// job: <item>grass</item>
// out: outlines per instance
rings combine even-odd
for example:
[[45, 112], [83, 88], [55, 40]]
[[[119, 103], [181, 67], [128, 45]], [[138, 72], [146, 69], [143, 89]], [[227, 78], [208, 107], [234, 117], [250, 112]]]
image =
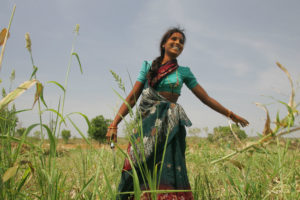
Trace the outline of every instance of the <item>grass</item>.
[[[262, 151], [254, 151], [242, 154], [232, 160], [213, 165], [209, 164], [211, 160], [230, 153], [233, 150], [229, 148], [224, 144], [220, 143], [213, 144], [205, 139], [199, 138], [187, 138], [187, 147], [186, 158], [188, 173], [195, 199], [299, 199], [300, 195], [300, 144], [299, 140], [284, 139], [276, 141], [262, 149]], [[111, 199], [110, 189], [115, 193], [119, 182], [124, 156], [120, 151], [116, 151], [116, 168], [113, 170], [113, 165], [112, 152], [108, 145], [99, 146], [96, 142], [93, 147], [87, 146], [81, 147], [86, 141], [78, 139], [75, 141], [71, 141], [72, 148], [64, 149], [67, 145], [60, 140], [58, 144], [56, 160], [56, 170], [60, 172], [61, 182], [58, 183], [58, 190], [61, 194], [60, 199], [89, 199], [94, 195], [93, 199]], [[30, 181], [28, 181], [23, 189], [23, 193], [27, 195], [27, 199], [35, 198], [42, 194], [39, 186], [40, 176], [34, 173]], [[42, 166], [41, 161], [34, 161], [36, 154], [27, 149], [21, 153], [20, 160], [26, 160], [32, 163], [35, 170]], [[118, 141], [124, 148], [128, 142], [125, 138]], [[45, 148], [49, 148], [49, 141], [46, 141]], [[16, 175], [16, 183], [21, 176]], [[45, 156], [47, 160], [50, 155], [38, 155]], [[101, 165], [104, 169], [97, 170]], [[82, 190], [86, 184], [87, 186], [83, 192]], [[241, 167], [236, 163], [242, 163]], [[104, 179], [107, 175], [107, 181]]]

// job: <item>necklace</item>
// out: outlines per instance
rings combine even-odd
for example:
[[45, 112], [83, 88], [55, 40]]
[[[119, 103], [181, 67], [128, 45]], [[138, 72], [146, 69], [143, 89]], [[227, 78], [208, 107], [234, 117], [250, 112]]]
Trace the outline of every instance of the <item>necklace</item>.
[[177, 79], [176, 83], [172, 85], [167, 75], [167, 77], [166, 77], [168, 82], [171, 89], [172, 95], [173, 93], [173, 89], [179, 86], [179, 84], [178, 71], [176, 68], [176, 79]]

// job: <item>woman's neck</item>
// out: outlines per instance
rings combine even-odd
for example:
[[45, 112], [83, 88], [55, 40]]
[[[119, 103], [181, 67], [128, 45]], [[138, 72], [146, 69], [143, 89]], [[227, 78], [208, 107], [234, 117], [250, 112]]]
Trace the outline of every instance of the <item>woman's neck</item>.
[[176, 58], [171, 57], [168, 55], [164, 55], [164, 57], [162, 63], [161, 62], [162, 65], [168, 62], [168, 61], [176, 59]]

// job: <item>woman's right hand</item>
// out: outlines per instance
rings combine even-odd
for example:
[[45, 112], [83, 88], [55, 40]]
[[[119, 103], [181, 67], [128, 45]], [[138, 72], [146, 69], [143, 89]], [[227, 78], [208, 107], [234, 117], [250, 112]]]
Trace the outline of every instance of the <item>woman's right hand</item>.
[[111, 141], [112, 141], [116, 143], [117, 141], [117, 127], [115, 127], [109, 126], [107, 130], [106, 137], [109, 144]]
[[243, 127], [247, 126], [248, 124], [249, 126], [249, 122], [245, 119], [230, 111], [231, 113], [229, 114], [229, 118], [233, 121], [238, 125], [239, 124]]

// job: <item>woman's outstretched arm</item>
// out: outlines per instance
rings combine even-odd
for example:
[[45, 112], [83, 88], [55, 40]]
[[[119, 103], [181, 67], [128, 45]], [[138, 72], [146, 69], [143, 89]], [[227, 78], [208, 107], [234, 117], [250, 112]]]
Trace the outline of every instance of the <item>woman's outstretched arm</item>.
[[[115, 142], [117, 141], [117, 126], [128, 113], [129, 109], [127, 105], [124, 103], [123, 102], [112, 123], [110, 125], [107, 132], [106, 137], [109, 142], [112, 137]], [[143, 88], [144, 88], [144, 84], [138, 81], [136, 81], [133, 87], [133, 88], [125, 100], [131, 108], [133, 108], [142, 92]]]
[[198, 84], [192, 89], [191, 89], [194, 94], [205, 104], [214, 110], [228, 117], [233, 121], [238, 124], [238, 123], [243, 127], [248, 125], [249, 123], [247, 120], [237, 115], [223, 106], [218, 102], [214, 99], [210, 97], [204, 89]]

